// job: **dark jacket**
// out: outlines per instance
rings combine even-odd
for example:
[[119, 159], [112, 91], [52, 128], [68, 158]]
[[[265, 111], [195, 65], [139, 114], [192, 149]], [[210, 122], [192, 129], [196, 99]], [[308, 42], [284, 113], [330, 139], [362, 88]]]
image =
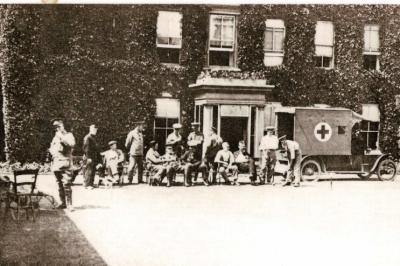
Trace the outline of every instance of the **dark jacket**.
[[83, 149], [84, 155], [88, 158], [92, 159], [94, 162], [98, 162], [99, 156], [99, 154], [97, 142], [94, 135], [88, 134], [84, 137], [83, 145]]

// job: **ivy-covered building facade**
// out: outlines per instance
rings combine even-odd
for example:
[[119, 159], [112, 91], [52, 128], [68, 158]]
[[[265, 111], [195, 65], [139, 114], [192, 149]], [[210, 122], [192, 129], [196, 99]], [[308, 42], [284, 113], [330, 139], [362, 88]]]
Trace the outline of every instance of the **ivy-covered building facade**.
[[282, 106], [303, 106], [324, 105], [349, 108], [370, 118], [374, 125], [365, 129], [366, 134], [380, 135], [380, 143], [371, 142], [371, 148], [378, 146], [386, 152], [397, 153], [397, 129], [400, 124], [396, 97], [400, 92], [400, 7], [388, 5], [242, 5], [233, 6], [199, 5], [81, 5], [55, 6], [6, 5], [1, 7], [1, 51], [0, 66], [2, 86], [5, 155], [10, 160], [31, 161], [44, 159], [52, 134], [50, 120], [61, 117], [79, 141], [75, 153], [80, 154], [80, 146], [90, 124], [99, 124], [99, 141], [105, 150], [108, 140], [115, 139], [122, 145], [127, 133], [132, 129], [136, 120], [145, 120], [147, 124], [146, 141], [156, 139], [163, 145], [166, 137], [172, 130], [172, 123], [183, 123], [183, 135], [188, 136], [191, 121], [199, 121], [205, 134], [212, 125], [216, 127], [220, 135], [234, 147], [239, 140], [245, 140], [249, 150], [257, 154], [257, 146], [266, 126], [275, 125], [275, 108]]

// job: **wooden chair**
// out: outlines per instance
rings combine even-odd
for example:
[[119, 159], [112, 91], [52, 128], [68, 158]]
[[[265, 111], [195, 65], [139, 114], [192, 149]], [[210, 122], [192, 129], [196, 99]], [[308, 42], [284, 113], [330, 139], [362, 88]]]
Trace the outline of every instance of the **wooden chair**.
[[20, 215], [22, 210], [24, 210], [28, 221], [29, 217], [29, 213], [30, 211], [34, 222], [39, 213], [39, 208], [38, 199], [40, 196], [36, 191], [36, 185], [39, 169], [34, 170], [17, 170], [13, 171], [14, 179], [11, 183], [11, 189], [8, 193], [7, 198], [6, 214], [10, 210], [13, 219], [19, 221]]

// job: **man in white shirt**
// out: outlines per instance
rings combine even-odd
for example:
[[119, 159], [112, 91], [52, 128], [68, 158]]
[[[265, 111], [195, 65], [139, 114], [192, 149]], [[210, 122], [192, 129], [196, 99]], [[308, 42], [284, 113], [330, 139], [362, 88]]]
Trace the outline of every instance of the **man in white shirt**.
[[260, 184], [265, 184], [265, 176], [267, 179], [267, 183], [271, 182], [274, 173], [274, 169], [276, 162], [276, 151], [279, 146], [279, 139], [274, 133], [275, 128], [271, 126], [266, 127], [267, 134], [261, 138], [259, 149], [261, 153], [261, 167], [262, 173], [260, 177]]
[[128, 179], [129, 183], [132, 183], [134, 171], [135, 167], [137, 167], [138, 175], [138, 183], [142, 183], [143, 171], [143, 133], [145, 130], [146, 125], [145, 125], [144, 121], [135, 122], [136, 126], [135, 129], [129, 132], [126, 139], [125, 146], [129, 151]]
[[173, 124], [173, 132], [168, 135], [165, 143], [172, 146], [174, 151], [178, 157], [180, 156], [183, 149], [182, 144], [183, 144], [182, 139], [182, 135], [181, 137], [180, 131], [182, 127], [182, 125], [178, 123], [174, 123], [176, 124]]
[[299, 144], [296, 141], [288, 140], [284, 137], [281, 139], [282, 145], [282, 147], [286, 150], [288, 159], [289, 159], [289, 172], [287, 175], [286, 180], [283, 186], [287, 186], [291, 184], [292, 182], [292, 176], [294, 176], [293, 186], [298, 187], [300, 186], [300, 173], [302, 156]]
[[117, 146], [117, 141], [112, 140], [108, 144], [110, 148], [110, 149], [102, 153], [104, 157], [104, 163], [107, 170], [108, 174], [111, 178], [113, 183], [115, 183], [119, 181], [120, 184], [122, 184], [121, 179], [123, 168], [122, 162], [123, 163], [125, 159], [125, 157], [122, 151], [123, 150], [118, 149]]

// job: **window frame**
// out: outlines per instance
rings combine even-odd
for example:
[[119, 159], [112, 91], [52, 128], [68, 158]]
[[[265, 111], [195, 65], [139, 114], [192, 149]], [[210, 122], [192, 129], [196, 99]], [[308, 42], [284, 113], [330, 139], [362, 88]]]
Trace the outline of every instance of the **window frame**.
[[[159, 10], [158, 13], [156, 29], [156, 47], [159, 48], [179, 49], [183, 48], [182, 47], [182, 43], [183, 39], [182, 34], [182, 22], [183, 16], [182, 12], [177, 11], [165, 10]], [[179, 21], [180, 27], [180, 36], [179, 40], [180, 40], [179, 44], [176, 45], [168, 43], [168, 44], [162, 44], [158, 43], [158, 37], [159, 39], [158, 33], [158, 29], [157, 24], [158, 26], [160, 16], [160, 12], [171, 13], [176, 13], [180, 15], [180, 23]], [[172, 38], [176, 38], [174, 37], [168, 36], [168, 41], [168, 42], [170, 41], [169, 39]]]
[[[364, 27], [364, 34], [363, 57], [363, 63], [364, 61], [364, 55], [369, 56], [376, 56], [376, 65], [374, 70], [380, 71], [380, 63], [379, 59], [381, 54], [380, 49], [380, 40], [379, 36], [380, 30], [380, 25], [378, 24], [365, 24]], [[370, 32], [374, 31], [372, 29], [373, 27], [377, 27], [377, 30], [375, 30], [378, 34], [378, 50], [376, 51], [371, 50], [371, 49], [371, 45], [369, 44], [369, 47], [370, 49], [368, 50], [365, 49], [365, 37], [367, 30], [368, 26], [369, 28], [368, 32], [369, 31]], [[369, 38], [369, 42], [370, 44], [371, 40], [371, 37]], [[364, 66], [364, 69], [368, 70], [372, 70], [370, 69], [366, 69]], [[371, 35], [371, 34], [369, 35], [370, 37]]]
[[[314, 66], [316, 67], [326, 69], [332, 69], [334, 68], [335, 48], [335, 27], [333, 21], [324, 21], [320, 20], [322, 21], [317, 21], [317, 24], [316, 22], [315, 26], [316, 29], [314, 38], [315, 52], [314, 57], [321, 57], [321, 66]], [[317, 28], [318, 22], [327, 23], [328, 23], [332, 24], [332, 45], [321, 44], [317, 44], [316, 42], [318, 31], [317, 33]], [[316, 54], [317, 46], [320, 47], [331, 47], [332, 49], [332, 55], [331, 57], [327, 56], [323, 56], [319, 55]], [[325, 67], [323, 66], [323, 62], [324, 58], [330, 58], [330, 60], [329, 67]]]
[[[372, 121], [371, 121], [366, 120], [361, 122], [366, 122], [367, 124], [368, 125], [366, 130], [362, 130], [362, 124], [360, 128], [360, 133], [366, 133], [367, 140], [366, 141], [367, 148], [371, 148], [370, 141], [370, 133], [377, 134], [377, 141], [379, 141], [380, 131], [380, 122]], [[371, 123], [377, 123], [378, 125], [376, 130], [372, 130], [371, 127]], [[375, 147], [379, 149], [379, 142]]]
[[[232, 11], [216, 10], [212, 10], [209, 14], [208, 38], [207, 43], [208, 41], [207, 48], [207, 67], [215, 69], [220, 69], [239, 70], [237, 67], [237, 40], [238, 34], [237, 27], [239, 12]], [[211, 29], [212, 25], [211, 22], [213, 16], [222, 16], [233, 17], [234, 20], [233, 25], [234, 29], [233, 30], [233, 48], [225, 48], [211, 47]], [[220, 65], [210, 64], [211, 60], [210, 61], [211, 52], [229, 52], [229, 61], [233, 60], [231, 65]], [[222, 30], [221, 32], [221, 43], [222, 41]]]

